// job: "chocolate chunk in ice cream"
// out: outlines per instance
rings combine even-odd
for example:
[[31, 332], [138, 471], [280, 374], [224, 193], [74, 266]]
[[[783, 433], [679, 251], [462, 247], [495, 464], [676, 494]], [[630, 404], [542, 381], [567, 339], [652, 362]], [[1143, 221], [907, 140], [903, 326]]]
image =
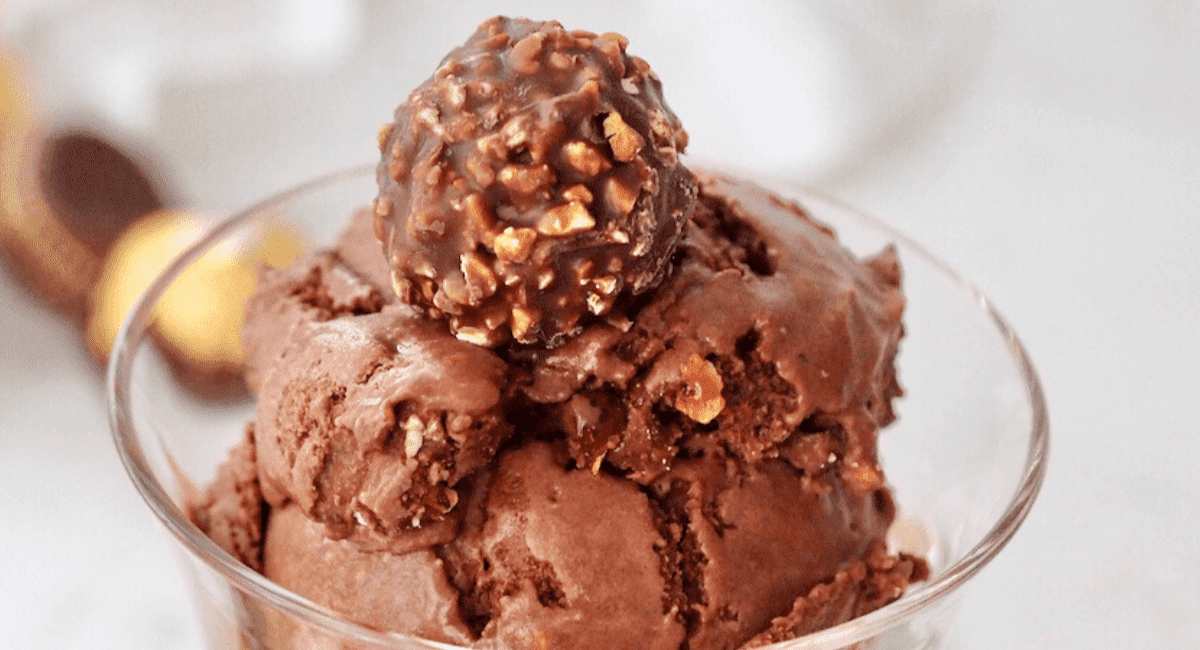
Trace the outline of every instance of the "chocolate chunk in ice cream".
[[263, 495], [273, 507], [294, 502], [305, 515], [324, 525], [330, 538], [351, 538], [363, 547], [396, 549], [397, 535], [415, 527], [428, 530], [455, 509], [460, 497], [451, 486], [490, 462], [500, 444], [513, 430], [501, 407], [507, 367], [492, 351], [452, 338], [441, 323], [402, 303], [384, 304], [380, 290], [363, 281], [334, 251], [313, 256], [286, 270], [265, 269], [261, 288], [249, 304], [243, 339], [250, 363], [249, 382], [257, 397], [257, 454]]
[[523, 343], [557, 344], [581, 328], [585, 315], [606, 315], [622, 296], [644, 294], [660, 281], [691, 211], [696, 191], [693, 176], [678, 162], [688, 136], [662, 98], [661, 83], [644, 60], [625, 53], [627, 40], [619, 35], [564, 30], [560, 24], [498, 17], [485, 22], [464, 45], [450, 52], [432, 78], [415, 90], [380, 134], [381, 162], [378, 168], [377, 231], [393, 270], [395, 290], [403, 299], [449, 319], [451, 330], [461, 339], [492, 347], [513, 338]]

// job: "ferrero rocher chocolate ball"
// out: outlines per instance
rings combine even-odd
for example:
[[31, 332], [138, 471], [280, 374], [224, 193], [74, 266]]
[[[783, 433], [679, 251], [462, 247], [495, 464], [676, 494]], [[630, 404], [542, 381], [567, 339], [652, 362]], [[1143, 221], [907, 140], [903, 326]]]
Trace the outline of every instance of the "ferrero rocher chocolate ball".
[[660, 282], [696, 198], [696, 179], [678, 160], [688, 136], [662, 98], [660, 81], [643, 59], [625, 54], [627, 40], [619, 35], [565, 30], [559, 23], [497, 17], [484, 22], [466, 44], [452, 51], [434, 74], [396, 110], [395, 121], [380, 131], [379, 195], [375, 202], [376, 230], [393, 270], [393, 284], [400, 299], [427, 308], [433, 316], [445, 318], [458, 338], [492, 347], [508, 340], [554, 346], [579, 329], [584, 318], [607, 314], [618, 299], [647, 291]]
[[[182, 271], [159, 298], [152, 333], [167, 362], [185, 388], [197, 396], [211, 399], [239, 396], [245, 389], [242, 377], [245, 361], [239, 337], [246, 300], [256, 291], [259, 264], [275, 267], [288, 266], [305, 246], [297, 232], [282, 223], [265, 223], [213, 248]], [[216, 219], [212, 216], [176, 210], [159, 210], [142, 218], [125, 230], [113, 245], [91, 292], [86, 335], [88, 347], [99, 361], [106, 362], [123, 320], [141, 295], [173, 260], [201, 238]]]

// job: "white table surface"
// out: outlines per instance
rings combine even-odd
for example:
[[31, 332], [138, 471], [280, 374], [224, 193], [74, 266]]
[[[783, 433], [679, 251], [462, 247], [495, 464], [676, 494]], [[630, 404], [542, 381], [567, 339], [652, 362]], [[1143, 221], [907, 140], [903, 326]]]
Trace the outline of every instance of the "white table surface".
[[[1049, 476], [1033, 512], [1010, 546], [969, 586], [957, 624], [955, 645], [964, 648], [1200, 648], [1200, 429], [1195, 416], [1200, 391], [1200, 4], [1163, 0], [1139, 8], [1095, 8], [1093, 3], [1015, 4], [995, 14], [994, 35], [968, 83], [944, 94], [936, 114], [839, 169], [803, 179], [896, 224], [976, 281], [1015, 326], [1043, 379], [1051, 411], [1052, 447]], [[100, 374], [70, 327], [24, 294], [7, 272], [0, 275], [0, 648], [200, 649], [199, 634], [166, 537], [127, 480], [108, 437]]]

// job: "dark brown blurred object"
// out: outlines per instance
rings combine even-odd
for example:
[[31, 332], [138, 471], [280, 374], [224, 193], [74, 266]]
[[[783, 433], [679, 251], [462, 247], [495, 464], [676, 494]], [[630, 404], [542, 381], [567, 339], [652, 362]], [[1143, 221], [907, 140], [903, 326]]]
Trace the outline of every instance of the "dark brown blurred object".
[[101, 255], [105, 253], [129, 223], [138, 217], [162, 208], [165, 203], [148, 176], [129, 156], [101, 138], [85, 133], [67, 133], [50, 138], [44, 150], [39, 170], [42, 187], [52, 212], [63, 226], [83, 245]]
[[0, 140], [0, 248], [16, 275], [45, 300], [81, 324], [86, 312], [86, 290], [80, 286], [82, 278], [94, 277], [100, 263], [96, 255], [72, 244], [73, 238], [51, 215], [38, 182], [37, 166], [45, 139], [44, 131], [37, 123], [24, 80], [16, 61], [0, 50]]
[[[51, 131], [34, 105], [17, 61], [0, 53], [0, 251], [14, 274], [29, 291], [78, 326], [89, 350], [99, 363], [106, 363], [117, 329], [138, 296], [168, 263], [204, 233], [206, 223], [180, 211], [164, 211], [165, 199], [153, 171], [157, 167], [148, 157], [127, 153], [103, 136], [81, 130]], [[208, 399], [243, 396], [241, 352], [236, 343], [242, 300], [253, 288], [253, 259], [237, 264], [223, 260], [205, 280], [212, 291], [195, 291], [157, 322], [152, 336], [170, 366], [193, 394]], [[283, 246], [290, 251], [298, 246], [290, 241]]]
[[[35, 294], [81, 326], [89, 313], [88, 299], [108, 251], [121, 232], [141, 216], [163, 207], [163, 200], [150, 178], [132, 158], [98, 136], [80, 132], [50, 134], [37, 120], [18, 84], [13, 103], [5, 107], [3, 129], [0, 133], [0, 246], [18, 278]], [[16, 73], [5, 71], [16, 82]]]

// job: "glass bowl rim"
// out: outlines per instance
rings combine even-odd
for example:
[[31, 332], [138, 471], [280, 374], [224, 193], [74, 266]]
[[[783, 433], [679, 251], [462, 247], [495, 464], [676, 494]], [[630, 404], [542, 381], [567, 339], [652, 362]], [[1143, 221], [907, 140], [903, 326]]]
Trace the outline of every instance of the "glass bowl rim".
[[[286, 590], [237, 560], [196, 528], [155, 477], [142, 450], [135, 431], [129, 397], [134, 358], [149, 331], [154, 305], [176, 276], [218, 242], [264, 212], [310, 193], [375, 172], [376, 165], [369, 163], [335, 171], [269, 197], [227, 218], [175, 259], [141, 295], [122, 324], [113, 347], [106, 374], [106, 392], [110, 428], [120, 459], [135, 487], [152, 511], [183, 547], [243, 593], [262, 600], [305, 623], [354, 640], [383, 647], [405, 642], [430, 648], [458, 648], [401, 633], [379, 631], [347, 620], [332, 610]], [[904, 246], [968, 292], [1005, 340], [1024, 382], [1032, 413], [1030, 442], [1021, 478], [1006, 509], [985, 536], [963, 556], [932, 579], [908, 589], [901, 598], [877, 610], [838, 625], [801, 637], [766, 647], [776, 650], [840, 647], [871, 638], [948, 596], [991, 561], [1008, 543], [1028, 515], [1044, 481], [1049, 453], [1049, 418], [1042, 386], [1027, 352], [1009, 324], [974, 285], [918, 243], [886, 223], [839, 200], [794, 184], [767, 180], [763, 186], [785, 198], [801, 200], [807, 196], [833, 205]]]

